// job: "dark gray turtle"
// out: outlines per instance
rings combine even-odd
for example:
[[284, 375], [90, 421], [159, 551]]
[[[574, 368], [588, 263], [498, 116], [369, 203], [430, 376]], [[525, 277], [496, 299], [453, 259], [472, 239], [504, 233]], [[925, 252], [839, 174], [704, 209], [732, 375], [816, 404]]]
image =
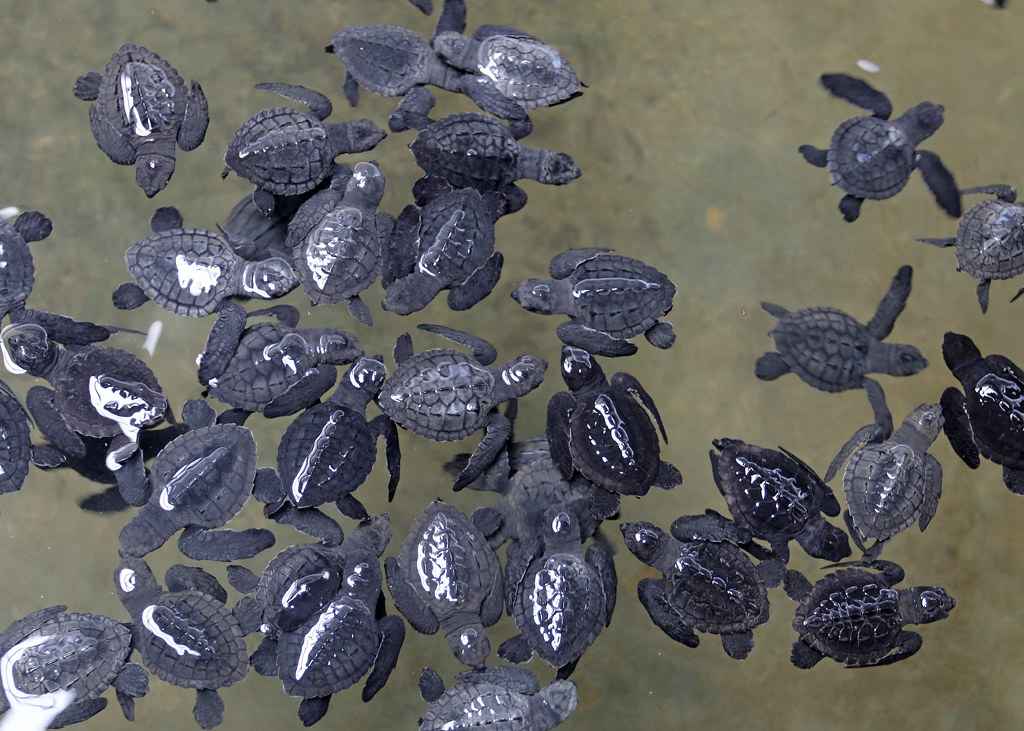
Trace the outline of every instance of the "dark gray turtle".
[[774, 556], [783, 564], [789, 560], [789, 541], [796, 539], [809, 555], [837, 562], [851, 554], [848, 538], [845, 533], [825, 520], [822, 515], [839, 516], [840, 506], [833, 492], [809, 466], [787, 450], [778, 451], [745, 443], [741, 440], [725, 438], [712, 441], [716, 449], [709, 452], [714, 479], [735, 521], [754, 537], [769, 542]]
[[382, 274], [394, 220], [390, 214], [376, 211], [384, 192], [385, 179], [377, 164], [370, 162], [356, 163], [351, 176], [342, 176], [326, 190], [315, 195], [303, 204], [290, 222], [285, 246], [292, 251], [292, 261], [306, 292], [314, 305], [347, 301], [350, 314], [364, 324], [373, 325], [369, 310], [359, 297], [359, 292], [367, 288]]
[[387, 134], [370, 120], [363, 119], [337, 123], [324, 123], [332, 110], [332, 103], [324, 95], [301, 86], [264, 82], [255, 86], [307, 105], [311, 114], [280, 106], [265, 110], [253, 116], [242, 126], [228, 145], [222, 178], [231, 170], [256, 185], [253, 200], [262, 211], [269, 214], [274, 208], [274, 195], [298, 195], [312, 190], [336, 171], [334, 158], [341, 154], [372, 150]]
[[187, 317], [202, 317], [215, 312], [226, 297], [238, 295], [263, 299], [282, 297], [300, 283], [286, 260], [275, 257], [249, 262], [237, 254], [230, 242], [220, 235], [204, 229], [183, 228], [180, 214], [176, 208], [160, 208], [150, 218], [153, 234], [135, 242], [125, 253], [126, 264], [136, 284], [122, 284], [114, 294], [114, 306], [130, 310], [149, 298], [165, 310]]
[[668, 348], [676, 341], [672, 324], [658, 320], [671, 310], [676, 290], [674, 283], [658, 270], [632, 258], [609, 253], [609, 248], [579, 248], [566, 251], [552, 258], [549, 268], [552, 279], [527, 279], [512, 293], [512, 297], [528, 311], [544, 314], [567, 314], [572, 319], [557, 326], [557, 334], [563, 343], [603, 356], [621, 356], [636, 353], [636, 346], [626, 341], [642, 333], [655, 347]]
[[99, 147], [114, 163], [135, 166], [137, 183], [150, 198], [166, 186], [175, 168], [175, 144], [186, 151], [194, 150], [203, 142], [209, 121], [207, 102], [199, 84], [193, 80], [188, 88], [179, 73], [164, 59], [141, 45], [125, 43], [112, 56], [103, 73], [92, 71], [76, 79], [73, 95], [82, 100], [97, 102], [90, 107], [91, 129]]
[[769, 571], [769, 562], [756, 567], [735, 544], [749, 541], [749, 534], [727, 519], [713, 513], [708, 515], [684, 516], [672, 523], [672, 536], [648, 522], [622, 523], [620, 527], [627, 547], [639, 560], [661, 571], [664, 577], [642, 579], [638, 586], [639, 598], [654, 623], [673, 639], [689, 647], [697, 647], [699, 640], [696, 631], [720, 634], [725, 652], [734, 659], [745, 659], [754, 645], [752, 630], [769, 619], [769, 605], [764, 577]]
[[[892, 436], [885, 441], [877, 424], [865, 426], [856, 432], [832, 461], [825, 476], [826, 481], [831, 480], [845, 461], [849, 459], [843, 479], [844, 490], [849, 509], [843, 513], [851, 535], [867, 561], [876, 559], [885, 543], [917, 521], [922, 531], [927, 527], [935, 512], [941, 494], [942, 470], [940, 462], [926, 451], [941, 432], [944, 422], [940, 404], [925, 403], [911, 412]], [[865, 542], [873, 539], [876, 543], [869, 549], [865, 548]]]
[[13, 223], [0, 219], [0, 286], [0, 312], [5, 314], [11, 311], [22, 307], [33, 289], [35, 272], [33, 259], [28, 243], [48, 238], [52, 230], [52, 223], [50, 219], [38, 211], [24, 211], [16, 218]]
[[0, 494], [15, 492], [21, 489], [29, 470], [29, 465], [32, 459], [32, 449], [28, 413], [7, 384], [0, 380]]
[[792, 624], [799, 637], [793, 644], [791, 659], [795, 667], [809, 669], [826, 655], [848, 667], [881, 666], [902, 660], [917, 652], [923, 643], [920, 634], [902, 629], [908, 624], [923, 624], [946, 618], [956, 603], [941, 587], [921, 586], [898, 589], [894, 588], [904, 577], [904, 569], [890, 561], [876, 561], [866, 564], [848, 564], [856, 568], [843, 568], [827, 575], [813, 585], [800, 573], [790, 570], [786, 578], [786, 593], [799, 603]]
[[255, 630], [258, 623], [258, 608], [251, 597], [243, 598], [232, 612], [222, 603], [226, 593], [213, 577], [198, 569], [167, 571], [167, 591], [161, 588], [144, 560], [126, 556], [115, 571], [114, 578], [118, 596], [135, 624], [136, 645], [144, 663], [151, 673], [173, 685], [197, 690], [193, 716], [201, 728], [209, 729], [221, 724], [224, 707], [216, 689], [235, 684], [244, 678], [248, 669], [245, 635]]
[[507, 552], [505, 595], [508, 611], [514, 618], [520, 634], [502, 643], [498, 652], [501, 657], [514, 662], [526, 662], [534, 652], [558, 670], [557, 679], [565, 679], [573, 672], [581, 656], [610, 622], [616, 601], [617, 578], [610, 547], [599, 541], [591, 545], [584, 554], [581, 541], [581, 526], [572, 510], [564, 505], [555, 505], [545, 511], [533, 535], [514, 542]]
[[927, 361], [915, 346], [882, 342], [890, 333], [896, 319], [903, 309], [911, 288], [912, 268], [905, 265], [899, 269], [872, 318], [866, 326], [840, 310], [829, 307], [814, 307], [791, 312], [778, 305], [762, 302], [763, 309], [780, 320], [770, 332], [778, 352], [767, 352], [757, 360], [755, 373], [760, 380], [773, 380], [792, 371], [808, 384], [822, 391], [836, 392], [857, 388], [865, 388], [877, 423], [883, 430], [885, 439], [892, 433], [892, 420], [881, 385], [865, 375], [869, 373], [884, 373], [895, 376], [913, 375], [928, 365]]
[[433, 441], [455, 441], [466, 437], [483, 427], [485, 434], [455, 484], [456, 491], [476, 479], [493, 461], [511, 433], [511, 423], [507, 416], [498, 413], [496, 408], [500, 403], [524, 396], [541, 384], [547, 365], [546, 361], [528, 354], [520, 356], [498, 368], [488, 368], [498, 355], [492, 345], [481, 339], [451, 328], [434, 325], [420, 325], [419, 329], [438, 334], [472, 350], [472, 356], [447, 348], [436, 348], [413, 354], [411, 340], [406, 334], [399, 338], [395, 348], [396, 370], [385, 382], [378, 397], [378, 406], [399, 425]]
[[823, 74], [820, 82], [832, 94], [871, 112], [871, 116], [854, 117], [842, 123], [833, 134], [827, 150], [803, 144], [798, 150], [808, 162], [818, 167], [828, 167], [832, 184], [847, 192], [838, 206], [846, 221], [857, 220], [863, 199], [887, 199], [897, 194], [906, 184], [913, 170], [918, 168], [939, 206], [953, 218], [961, 215], [960, 193], [951, 174], [934, 153], [917, 149], [917, 145], [932, 135], [942, 125], [944, 108], [930, 102], [923, 102], [911, 108], [896, 120], [888, 121], [893, 107], [887, 97], [862, 80], [843, 74]]
[[[348, 332], [332, 328], [296, 328], [300, 313], [291, 306], [280, 306], [248, 314], [240, 307], [226, 301], [221, 307], [199, 362], [199, 381], [209, 387], [209, 393], [224, 402], [250, 412], [259, 411], [270, 417], [293, 413], [314, 403], [334, 383], [337, 373], [331, 364], [347, 364], [364, 355], [355, 336]], [[246, 327], [247, 317], [271, 315], [280, 319], [279, 323], [262, 322]]]
[[383, 305], [384, 309], [404, 315], [421, 310], [442, 290], [448, 289], [447, 304], [453, 310], [467, 310], [489, 295], [498, 280], [503, 264], [503, 254], [494, 250], [494, 224], [501, 211], [501, 204], [490, 193], [486, 198], [473, 188], [462, 188], [436, 196], [421, 209], [411, 205], [406, 207], [397, 219], [392, 234], [390, 272]]
[[465, 514], [436, 498], [414, 521], [397, 559], [389, 556], [385, 562], [387, 583], [396, 607], [415, 630], [431, 635], [441, 629], [455, 657], [465, 665], [481, 667], [490, 653], [490, 644], [484, 628], [493, 625], [501, 617], [503, 606], [503, 575], [497, 558], [484, 537]]
[[133, 649], [132, 633], [128, 627], [106, 616], [73, 612], [65, 614], [66, 606], [60, 605], [39, 610], [11, 624], [0, 636], [0, 681], [4, 689], [0, 697], [0, 714], [8, 710], [10, 700], [26, 702], [62, 689], [74, 693], [73, 703], [59, 714], [49, 727], [57, 728], [85, 720], [105, 708], [107, 701], [100, 695], [112, 684], [126, 719], [134, 721], [134, 699], [146, 695], [149, 689], [147, 673], [141, 665], [128, 661]]
[[419, 720], [419, 731], [444, 731], [449, 729], [490, 728], [512, 731], [547, 731], [561, 724], [576, 709], [578, 698], [575, 683], [568, 680], [557, 680], [542, 688], [534, 674], [526, 669], [502, 666], [465, 671], [456, 675], [457, 683], [446, 690], [443, 682], [436, 672], [428, 668], [423, 670], [419, 682], [421, 697], [431, 705]]
[[288, 426], [278, 448], [277, 460], [283, 491], [281, 498], [301, 510], [335, 502], [343, 514], [360, 519], [368, 517], [366, 510], [352, 493], [366, 480], [376, 462], [378, 437], [384, 438], [386, 461], [389, 473], [388, 501], [393, 499], [400, 475], [400, 452], [396, 427], [388, 416], [380, 415], [367, 422], [365, 409], [378, 393], [386, 377], [386, 370], [380, 358], [363, 357], [356, 361], [342, 378], [335, 393], [327, 400], [308, 409]]
[[609, 383], [599, 364], [587, 351], [563, 345], [561, 364], [562, 376], [570, 391], [557, 393], [549, 402], [546, 433], [552, 457], [565, 479], [571, 479], [574, 469], [603, 489], [625, 495], [644, 496], [651, 486], [669, 490], [683, 482], [675, 466], [661, 460], [658, 433], [648, 414], [653, 415], [663, 439], [667, 440], [661, 417], [653, 400], [636, 378], [626, 373], [616, 373]]
[[[996, 184], [961, 190], [961, 195], [980, 193], [996, 195], [995, 199], [985, 200], [975, 205], [966, 212], [960, 222], [956, 236], [951, 238], [926, 238], [917, 240], [939, 247], [956, 247], [957, 269], [979, 280], [977, 287], [977, 296], [982, 312], [988, 311], [990, 283], [994, 279], [1008, 279], [1024, 272], [1024, 206], [1015, 203], [1017, 191], [1013, 186]], [[1010, 301], [1014, 300], [1024, 292], [1023, 286]]]
[[952, 386], [943, 391], [940, 402], [944, 423], [943, 428], [952, 448], [969, 468], [978, 468], [981, 455], [1003, 467], [1003, 482], [1014, 494], [1024, 494], [1024, 371], [1005, 356], [994, 354], [983, 357], [974, 342], [966, 335], [948, 332], [944, 336], [942, 350], [945, 363], [962, 385], [963, 392]]

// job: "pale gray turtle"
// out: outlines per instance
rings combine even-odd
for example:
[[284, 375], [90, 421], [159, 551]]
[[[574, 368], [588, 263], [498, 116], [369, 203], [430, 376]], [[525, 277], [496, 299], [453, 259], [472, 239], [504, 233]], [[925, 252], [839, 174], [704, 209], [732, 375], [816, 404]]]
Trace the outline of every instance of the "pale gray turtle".
[[[845, 461], [849, 460], [843, 478], [844, 491], [849, 509], [843, 514], [854, 541], [863, 552], [865, 561], [875, 560], [888, 540], [917, 521], [921, 531], [925, 530], [933, 517], [941, 494], [942, 468], [938, 460], [926, 452], [942, 430], [944, 422], [941, 405], [926, 403], [911, 412], [892, 436], [886, 440], [877, 424], [868, 425], [857, 431], [833, 459], [825, 476], [826, 481], [831, 480]], [[865, 547], [865, 542], [872, 539], [876, 542], [870, 549]]]
[[332, 103], [324, 95], [301, 86], [275, 83], [257, 84], [256, 88], [275, 92], [285, 97], [307, 105], [311, 114], [280, 106], [265, 110], [253, 116], [240, 128], [228, 146], [222, 178], [231, 170], [256, 185], [253, 199], [259, 209], [267, 213], [273, 212], [275, 195], [297, 195], [313, 190], [337, 170], [333, 159], [341, 154], [367, 151], [374, 148], [387, 134], [367, 118], [338, 123], [324, 123], [332, 110]]
[[930, 102], [923, 102], [911, 108], [896, 120], [889, 121], [892, 105], [888, 98], [861, 79], [842, 74], [823, 74], [820, 80], [824, 87], [832, 94], [871, 112], [871, 116], [854, 117], [842, 123], [833, 134], [828, 149], [821, 149], [803, 144], [798, 150], [808, 162], [818, 167], [828, 167], [832, 184], [847, 192], [838, 206], [846, 221], [857, 220], [863, 199], [887, 199], [897, 194], [906, 184], [913, 170], [918, 168], [939, 206], [953, 218], [961, 215], [960, 193], [952, 176], [935, 153], [917, 149], [917, 145], [932, 135], [942, 125], [944, 108]]
[[808, 669], [826, 656], [849, 667], [881, 666], [900, 661], [916, 653], [923, 643], [920, 634], [903, 629], [905, 625], [929, 623], [946, 618], [956, 602], [944, 589], [934, 586], [920, 586], [898, 589], [894, 586], [904, 579], [904, 569], [890, 561], [875, 561], [870, 563], [858, 562], [827, 575], [813, 585], [800, 573], [792, 570], [787, 573], [785, 588], [789, 597], [800, 602], [791, 625], [799, 636], [792, 646], [791, 661], [797, 668]]
[[534, 529], [534, 534], [514, 542], [507, 551], [505, 594], [508, 611], [514, 618], [520, 634], [505, 641], [498, 649], [499, 656], [514, 662], [526, 662], [535, 652], [557, 670], [557, 679], [569, 678], [581, 656], [610, 622], [616, 601], [617, 577], [610, 547], [605, 542], [595, 542], [584, 553], [581, 540], [581, 526], [571, 509], [560, 503], [547, 509]]
[[865, 327], [846, 313], [832, 307], [814, 307], [791, 312], [778, 305], [762, 302], [762, 308], [780, 320], [770, 332], [778, 352], [767, 352], [757, 360], [755, 373], [760, 380], [773, 380], [792, 371], [808, 384], [820, 390], [834, 392], [857, 388], [865, 388], [877, 422], [883, 431], [883, 439], [892, 433], [892, 420], [881, 385], [866, 375], [870, 373], [884, 373], [895, 376], [913, 375], [928, 365], [927, 361], [915, 346], [882, 342], [892, 331], [895, 320], [902, 311], [911, 289], [912, 268], [905, 265], [899, 269], [872, 318]]
[[176, 145], [188, 152], [197, 148], [204, 139], [209, 121], [207, 102], [199, 84], [193, 80], [188, 88], [181, 76], [167, 61], [141, 45], [125, 43], [112, 56], [103, 73], [91, 71], [75, 80], [74, 94], [78, 99], [97, 102], [90, 107], [91, 130], [99, 147], [114, 163], [135, 166], [137, 183], [150, 198], [166, 186], [174, 170]]
[[134, 721], [134, 699], [146, 695], [149, 689], [147, 673], [141, 665], [128, 661], [134, 647], [130, 628], [106, 616], [73, 612], [65, 613], [67, 606], [59, 605], [39, 610], [11, 624], [0, 636], [0, 683], [3, 691], [0, 695], [0, 713], [8, 711], [8, 698], [30, 702], [32, 698], [48, 694], [60, 689], [71, 691], [74, 695], [73, 703], [59, 714], [49, 727], [58, 728], [88, 719], [105, 708], [108, 701], [100, 695], [113, 684], [125, 718]]
[[313, 196], [301, 206], [289, 224], [285, 246], [292, 251], [292, 260], [303, 286], [313, 305], [347, 301], [350, 314], [364, 324], [373, 325], [369, 310], [358, 294], [371, 285], [383, 272], [394, 220], [390, 215], [377, 209], [384, 192], [385, 178], [379, 167], [370, 161], [356, 164], [351, 175], [341, 177], [327, 189]]
[[675, 334], [671, 323], [659, 320], [671, 310], [676, 290], [674, 283], [662, 272], [635, 259], [610, 253], [610, 248], [577, 248], [556, 255], [550, 262], [549, 271], [552, 279], [526, 279], [512, 293], [512, 297], [527, 310], [542, 314], [567, 314], [572, 319], [557, 326], [557, 334], [563, 343], [603, 356], [621, 356], [636, 353], [636, 346], [626, 341], [643, 333], [649, 342], [659, 348], [670, 348], [675, 341]]
[[503, 575], [497, 558], [484, 537], [465, 514], [436, 498], [415, 520], [397, 558], [388, 557], [385, 562], [387, 583], [396, 607], [415, 630], [430, 635], [442, 630], [452, 652], [460, 662], [473, 667], [481, 667], [490, 653], [490, 644], [484, 628], [500, 620], [503, 607]]
[[[949, 238], [924, 238], [919, 241], [940, 247], [956, 247], [957, 269], [979, 280], [976, 290], [979, 304], [983, 313], [987, 312], [990, 286], [993, 279], [1009, 279], [1024, 272], [1024, 206], [1015, 203], [1017, 192], [1013, 186], [997, 184], [961, 190], [961, 195], [980, 193], [991, 194], [997, 198], [985, 200], [975, 205], [966, 212], [960, 222], [956, 236]], [[1024, 291], [1023, 286], [1011, 300], [1017, 299]]]
[[503, 666], [461, 672], [456, 677], [458, 682], [446, 690], [443, 682], [436, 672], [428, 668], [423, 670], [419, 682], [421, 697], [431, 705], [419, 720], [419, 731], [442, 731], [459, 728], [491, 728], [512, 731], [546, 731], [562, 724], [577, 706], [578, 698], [575, 683], [568, 680], [557, 680], [542, 688], [534, 674], [526, 669]]
[[487, 368], [497, 357], [496, 349], [484, 340], [455, 329], [434, 325], [420, 325], [419, 329], [438, 334], [472, 350], [472, 356], [447, 348], [435, 348], [414, 354], [408, 333], [400, 337], [395, 348], [396, 370], [385, 382], [378, 397], [378, 405], [396, 424], [434, 441], [455, 441], [466, 437], [483, 427], [486, 433], [454, 485], [460, 489], [477, 478], [494, 459], [511, 434], [511, 421], [495, 409], [499, 404], [525, 395], [542, 383], [547, 362], [527, 353], [497, 368]]
[[237, 254], [230, 240], [211, 231], [194, 228], [184, 228], [181, 216], [176, 208], [160, 208], [151, 217], [152, 234], [134, 243], [125, 253], [125, 261], [136, 283], [123, 283], [113, 295], [114, 306], [123, 309], [131, 309], [150, 299], [165, 310], [187, 317], [202, 317], [215, 312], [225, 298], [237, 295], [262, 299], [273, 299], [288, 293], [299, 283], [288, 261], [277, 257], [248, 262]]

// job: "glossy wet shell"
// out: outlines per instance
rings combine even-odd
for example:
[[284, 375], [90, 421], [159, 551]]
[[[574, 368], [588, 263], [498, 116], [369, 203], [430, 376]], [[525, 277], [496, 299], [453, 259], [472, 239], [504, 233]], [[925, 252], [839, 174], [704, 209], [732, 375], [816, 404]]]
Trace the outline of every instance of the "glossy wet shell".
[[523, 466], [512, 476], [506, 498], [494, 506], [504, 514], [507, 528], [500, 536], [520, 539], [537, 534], [541, 519], [548, 508], [561, 503], [572, 511], [580, 528], [583, 540], [594, 534], [600, 522], [591, 515], [590, 502], [594, 486], [587, 480], [577, 475], [570, 482], [563, 479], [561, 473], [548, 455]]
[[282, 438], [277, 455], [278, 469], [289, 501], [300, 508], [318, 505], [344, 497], [361, 485], [373, 468], [377, 451], [375, 434], [371, 433], [363, 411], [327, 402], [315, 405], [293, 420]]
[[914, 148], [901, 128], [894, 123], [873, 117], [854, 117], [839, 126], [833, 135], [827, 155], [827, 166], [834, 185], [857, 197], [871, 199], [885, 199], [895, 195], [906, 185], [914, 165]]
[[897, 590], [889, 587], [874, 574], [854, 569], [844, 569], [826, 576], [816, 583], [797, 608], [792, 625], [801, 640], [820, 652], [838, 661], [851, 665], [870, 664], [886, 655], [895, 645], [904, 624], [900, 616]]
[[573, 308], [572, 314], [580, 318], [586, 326], [620, 339], [627, 339], [647, 331], [671, 309], [676, 287], [663, 273], [632, 258], [611, 254], [603, 254], [580, 263], [569, 278]]
[[485, 77], [505, 96], [518, 102], [526, 109], [550, 106], [569, 99], [581, 86], [578, 77], [572, 66], [553, 48], [534, 38], [518, 36], [496, 35], [481, 41], [477, 62], [477, 72]]
[[1016, 467], [1024, 464], [1024, 372], [1009, 360], [1001, 356], [990, 356], [977, 362], [960, 377], [966, 398], [967, 413], [975, 440], [981, 454], [995, 463]]
[[[118, 423], [101, 415], [93, 405], [90, 386], [90, 378], [107, 376], [119, 381], [142, 384], [152, 391], [163, 394], [154, 374], [142, 360], [122, 350], [100, 346], [89, 346], [73, 353], [62, 369], [49, 378], [55, 390], [54, 405], [71, 428], [80, 434], [95, 437], [108, 437], [117, 435], [122, 431]], [[132, 399], [131, 411], [138, 411], [153, 406]], [[162, 407], [156, 419], [163, 415]]]
[[834, 308], [818, 307], [790, 313], [782, 317], [770, 333], [780, 356], [785, 362], [802, 380], [823, 391], [834, 392], [858, 387], [866, 370], [868, 353], [875, 340], [862, 325], [845, 313]]
[[340, 576], [342, 559], [339, 554], [316, 544], [297, 544], [286, 548], [270, 561], [260, 578], [255, 597], [263, 608], [263, 620], [273, 628], [290, 631], [298, 628], [322, 607], [331, 601], [337, 593], [337, 581], [331, 581], [329, 577], [319, 582], [301, 582], [307, 590], [307, 599], [300, 602], [282, 601], [286, 593], [305, 577], [334, 571], [335, 576]]
[[278, 195], [297, 195], [313, 189], [334, 169], [328, 132], [323, 123], [313, 115], [291, 109], [278, 107], [260, 112], [246, 122], [228, 145], [225, 161], [228, 167], [260, 188]]
[[494, 375], [471, 357], [454, 350], [438, 348], [415, 354], [401, 364], [383, 385], [378, 400], [381, 409], [399, 425], [421, 436], [438, 441], [453, 441], [466, 437], [481, 427], [487, 415], [496, 404], [493, 391]]
[[28, 473], [31, 456], [30, 428], [27, 415], [16, 398], [0, 390], [0, 494], [15, 492], [21, 488]]
[[47, 622], [18, 642], [34, 637], [46, 637], [43, 642], [25, 650], [10, 667], [11, 678], [17, 688], [26, 693], [39, 696], [62, 688], [74, 691], [76, 703], [98, 697], [117, 676], [131, 651], [131, 632], [120, 623], [102, 615], [65, 613]]
[[577, 395], [577, 403], [570, 420], [570, 448], [573, 464], [584, 476], [605, 489], [627, 495], [645, 495], [657, 475], [660, 463], [660, 448], [657, 432], [647, 413], [627, 392], [609, 386], [595, 394]]
[[418, 271], [436, 279], [440, 289], [449, 284], [462, 282], [486, 262], [494, 250], [494, 226], [478, 192], [471, 189], [462, 189], [435, 199], [422, 209], [420, 231], [420, 252], [416, 267]]
[[135, 620], [139, 628], [138, 649], [147, 668], [159, 678], [177, 686], [196, 689], [213, 689], [231, 685], [243, 679], [248, 669], [248, 654], [242, 631], [236, 618], [223, 604], [204, 594], [194, 591], [161, 594], [155, 603], [147, 606]]
[[343, 205], [328, 212], [293, 249], [294, 267], [313, 304], [330, 304], [349, 299], [371, 285], [383, 270], [383, 254], [374, 209], [362, 209]]
[[519, 144], [502, 124], [493, 118], [474, 112], [463, 112], [447, 116], [425, 128], [409, 146], [417, 163], [427, 174], [440, 176], [457, 188], [472, 187], [482, 192], [501, 190], [518, 178]]
[[34, 263], [28, 244], [23, 237], [11, 223], [0, 219], [0, 310], [5, 313], [15, 306], [25, 301], [31, 292], [34, 284]]
[[148, 297], [161, 307], [176, 314], [188, 317], [202, 317], [215, 312], [224, 298], [238, 292], [240, 271], [244, 263], [220, 236], [202, 229], [186, 228], [161, 231], [138, 241], [127, 250], [125, 258], [129, 271]]
[[448, 689], [430, 706], [420, 719], [419, 731], [446, 731], [454, 729], [492, 729], [504, 731], [530, 731], [535, 728], [529, 696], [492, 683], [483, 682], [475, 683], [459, 682]]
[[137, 146], [162, 137], [175, 137], [185, 115], [188, 99], [188, 89], [178, 72], [157, 54], [141, 46], [128, 43], [119, 48], [105, 67], [97, 98], [97, 109], [101, 117]]
[[434, 53], [423, 37], [407, 28], [391, 25], [363, 25], [349, 27], [336, 34], [333, 39], [333, 47], [348, 72], [360, 86], [374, 93], [386, 96], [402, 95], [415, 84], [424, 82], [423, 76]]
[[927, 494], [928, 478], [921, 455], [906, 444], [887, 442], [880, 445], [869, 445], [852, 454], [844, 476], [844, 491], [851, 515], [859, 533], [865, 538], [885, 540], [907, 528], [919, 518]]
[[1007, 279], [1024, 272], [1024, 207], [997, 200], [986, 200], [973, 206], [960, 221], [957, 237], [956, 254], [959, 269], [976, 278], [991, 279]]

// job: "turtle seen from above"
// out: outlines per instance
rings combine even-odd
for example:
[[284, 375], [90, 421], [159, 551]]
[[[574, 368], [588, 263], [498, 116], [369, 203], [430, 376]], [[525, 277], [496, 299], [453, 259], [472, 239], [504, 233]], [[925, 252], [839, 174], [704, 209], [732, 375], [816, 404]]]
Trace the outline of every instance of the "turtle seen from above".
[[22, 308], [33, 288], [35, 279], [35, 267], [29, 243], [46, 239], [52, 231], [52, 222], [48, 217], [37, 211], [24, 211], [12, 222], [0, 219], [0, 313], [4, 314]]
[[125, 42], [112, 56], [103, 73], [91, 71], [76, 80], [73, 92], [78, 99], [96, 102], [90, 108], [90, 120], [92, 132], [100, 149], [116, 164], [135, 166], [137, 183], [150, 198], [165, 187], [174, 171], [176, 145], [186, 151], [195, 150], [204, 139], [209, 121], [207, 102], [200, 85], [193, 80], [188, 88], [176, 69], [155, 53], [140, 45]]
[[895, 376], [905, 376], [915, 374], [927, 366], [927, 361], [915, 346], [882, 342], [891, 332], [896, 319], [903, 309], [911, 289], [912, 268], [904, 265], [899, 270], [866, 327], [844, 312], [831, 307], [814, 307], [791, 312], [778, 305], [762, 302], [762, 308], [779, 320], [770, 333], [778, 352], [767, 352], [756, 361], [755, 374], [760, 380], [773, 380], [790, 372], [796, 373], [801, 380], [822, 391], [835, 392], [864, 387], [884, 439], [892, 434], [893, 423], [881, 385], [866, 374], [883, 373]]
[[827, 167], [833, 184], [846, 192], [838, 208], [847, 222], [858, 219], [863, 199], [887, 199], [897, 194], [906, 184], [913, 169], [919, 170], [939, 206], [951, 217], [961, 216], [961, 197], [952, 175], [933, 152], [917, 149], [917, 145], [932, 135], [942, 125], [944, 108], [930, 102], [923, 102], [911, 108], [896, 120], [889, 121], [893, 106], [888, 98], [861, 79], [842, 74], [823, 74], [820, 79], [823, 86], [834, 95], [871, 112], [870, 116], [854, 117], [843, 122], [833, 134], [828, 149], [820, 149], [806, 144], [798, 149], [807, 162], [818, 167]]
[[16, 492], [21, 489], [28, 474], [33, 455], [30, 433], [30, 426], [28, 412], [8, 385], [0, 380], [0, 494]]

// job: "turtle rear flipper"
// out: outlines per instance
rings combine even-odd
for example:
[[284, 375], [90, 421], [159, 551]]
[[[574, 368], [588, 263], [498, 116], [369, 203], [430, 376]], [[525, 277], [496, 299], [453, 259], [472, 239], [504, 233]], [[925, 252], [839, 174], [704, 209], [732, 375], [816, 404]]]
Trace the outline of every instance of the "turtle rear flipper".
[[194, 717], [198, 725], [205, 730], [211, 729], [221, 724], [223, 719], [224, 703], [216, 689], [197, 689], [196, 694], [196, 699], [193, 710]]

